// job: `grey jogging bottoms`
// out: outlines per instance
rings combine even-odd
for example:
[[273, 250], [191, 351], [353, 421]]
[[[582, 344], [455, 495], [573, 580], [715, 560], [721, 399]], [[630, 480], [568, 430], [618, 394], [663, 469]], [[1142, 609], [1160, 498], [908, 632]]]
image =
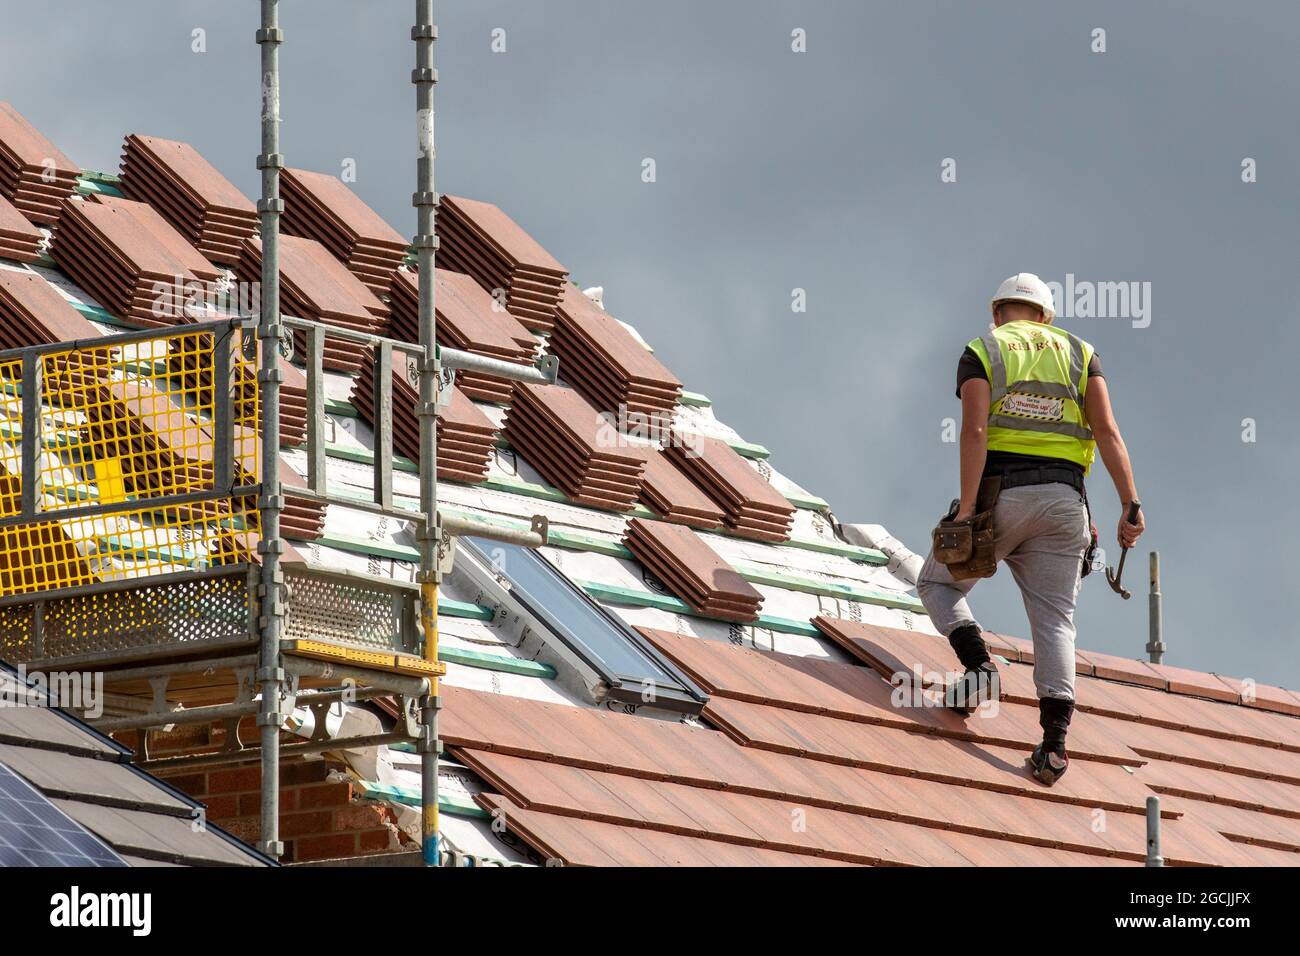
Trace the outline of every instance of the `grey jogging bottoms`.
[[[1080, 584], [1081, 561], [1090, 537], [1084, 497], [1067, 484], [1051, 483], [1010, 488], [1001, 493], [994, 509], [995, 553], [998, 560], [1006, 562], [1021, 592], [1030, 625], [1035, 657], [1034, 678], [1039, 697], [1074, 698], [1075, 644], [1074, 608]], [[918, 594], [937, 629], [945, 636], [964, 624], [977, 624], [966, 598], [978, 579], [954, 581], [946, 566], [936, 561], [932, 551], [925, 563], [917, 583]]]

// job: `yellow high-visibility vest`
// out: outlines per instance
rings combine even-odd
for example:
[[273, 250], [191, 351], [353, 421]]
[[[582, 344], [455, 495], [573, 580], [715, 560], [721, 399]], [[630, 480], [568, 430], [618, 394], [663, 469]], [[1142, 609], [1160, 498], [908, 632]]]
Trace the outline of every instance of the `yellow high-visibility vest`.
[[1095, 454], [1095, 443], [1084, 408], [1088, 366], [1094, 351], [1090, 344], [1062, 329], [1028, 319], [1006, 323], [968, 344], [980, 359], [991, 383], [991, 402], [987, 433], [987, 449], [1070, 460], [1089, 470]]

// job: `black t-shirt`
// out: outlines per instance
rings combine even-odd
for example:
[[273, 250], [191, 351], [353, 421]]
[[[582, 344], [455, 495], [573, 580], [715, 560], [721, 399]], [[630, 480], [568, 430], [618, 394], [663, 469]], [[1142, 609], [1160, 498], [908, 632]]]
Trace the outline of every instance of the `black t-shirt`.
[[[993, 474], [1001, 474], [1013, 469], [1046, 464], [1063, 464], [1077, 471], [1082, 479], [1084, 469], [1075, 462], [1048, 456], [1040, 456], [1000, 451], [989, 451], [984, 472], [986, 476]], [[966, 381], [973, 378], [989, 379], [984, 366], [977, 353], [968, 346], [964, 351], [959, 362], [957, 374], [957, 394], [960, 398], [961, 387]], [[1103, 376], [1098, 356], [1094, 351], [1088, 366], [1088, 378]]]

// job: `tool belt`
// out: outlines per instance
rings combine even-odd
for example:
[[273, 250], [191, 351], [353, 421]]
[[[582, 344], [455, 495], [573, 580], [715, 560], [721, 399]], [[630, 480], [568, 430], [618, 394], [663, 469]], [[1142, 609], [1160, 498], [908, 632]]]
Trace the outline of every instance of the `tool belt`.
[[959, 509], [959, 501], [953, 501], [948, 512], [933, 531], [933, 552], [936, 559], [947, 567], [954, 580], [990, 577], [996, 572], [997, 563], [994, 545], [995, 534], [993, 518], [995, 505], [1003, 485], [1003, 476], [994, 475], [982, 478], [977, 496], [974, 515], [962, 521], [953, 520]]
[[1078, 470], [1059, 465], [1027, 466], [1013, 465], [1006, 466], [1006, 470], [998, 472], [1002, 480], [1001, 490], [1007, 490], [1013, 488], [1040, 484], [1059, 483], [1065, 484], [1075, 489], [1080, 495], [1085, 495], [1084, 479]]

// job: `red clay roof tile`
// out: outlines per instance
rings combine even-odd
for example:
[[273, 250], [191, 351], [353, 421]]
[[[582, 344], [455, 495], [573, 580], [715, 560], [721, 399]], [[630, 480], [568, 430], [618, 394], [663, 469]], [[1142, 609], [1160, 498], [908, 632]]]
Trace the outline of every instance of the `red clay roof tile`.
[[1296, 717], [1300, 717], [1300, 696], [1289, 690], [1273, 686], [1220, 675], [1220, 679], [1238, 691], [1244, 706]]
[[1240, 698], [1239, 692], [1217, 676], [1188, 669], [1164, 664], [1147, 664], [1166, 681], [1166, 689], [1173, 693], [1199, 697], [1230, 703], [1238, 703]]
[[[1106, 828], [1095, 827], [1095, 803], [1069, 806], [1032, 796], [1010, 796], [909, 778], [803, 762], [808, 771], [797, 776], [817, 796], [812, 800], [746, 792], [756, 783], [767, 786], [796, 777], [765, 773], [757, 767], [746, 777], [714, 781], [659, 782], [627, 775], [634, 769], [609, 766], [578, 768], [569, 760], [506, 757], [484, 750], [457, 747], [457, 756], [487, 779], [489, 786], [530, 809], [726, 840], [746, 841], [806, 852], [827, 852], [874, 862], [939, 862], [955, 849], [965, 860], [1007, 858], [1030, 862], [1062, 861], [1044, 851], [1044, 845], [1060, 848], [1075, 864], [1090, 862], [1077, 854], [1122, 854], [1134, 862], [1143, 858], [1144, 819], [1135, 807], [1113, 813]], [[1184, 825], [1174, 817], [1169, 818], [1170, 862], [1214, 862], [1235, 853], [1199, 824]], [[806, 821], [815, 818], [827, 828], [808, 826], [805, 839], [787, 844], [788, 809], [805, 807]], [[622, 730], [642, 735], [675, 735], [673, 725], [628, 718]], [[589, 727], [611, 716], [589, 711], [562, 715], [567, 723]], [[736, 764], [702, 758], [700, 773], [717, 773]], [[495, 705], [480, 695], [470, 709]], [[1006, 840], [1018, 845], [1009, 847], [985, 845]], [[513, 706], [502, 699], [495, 707]]]

